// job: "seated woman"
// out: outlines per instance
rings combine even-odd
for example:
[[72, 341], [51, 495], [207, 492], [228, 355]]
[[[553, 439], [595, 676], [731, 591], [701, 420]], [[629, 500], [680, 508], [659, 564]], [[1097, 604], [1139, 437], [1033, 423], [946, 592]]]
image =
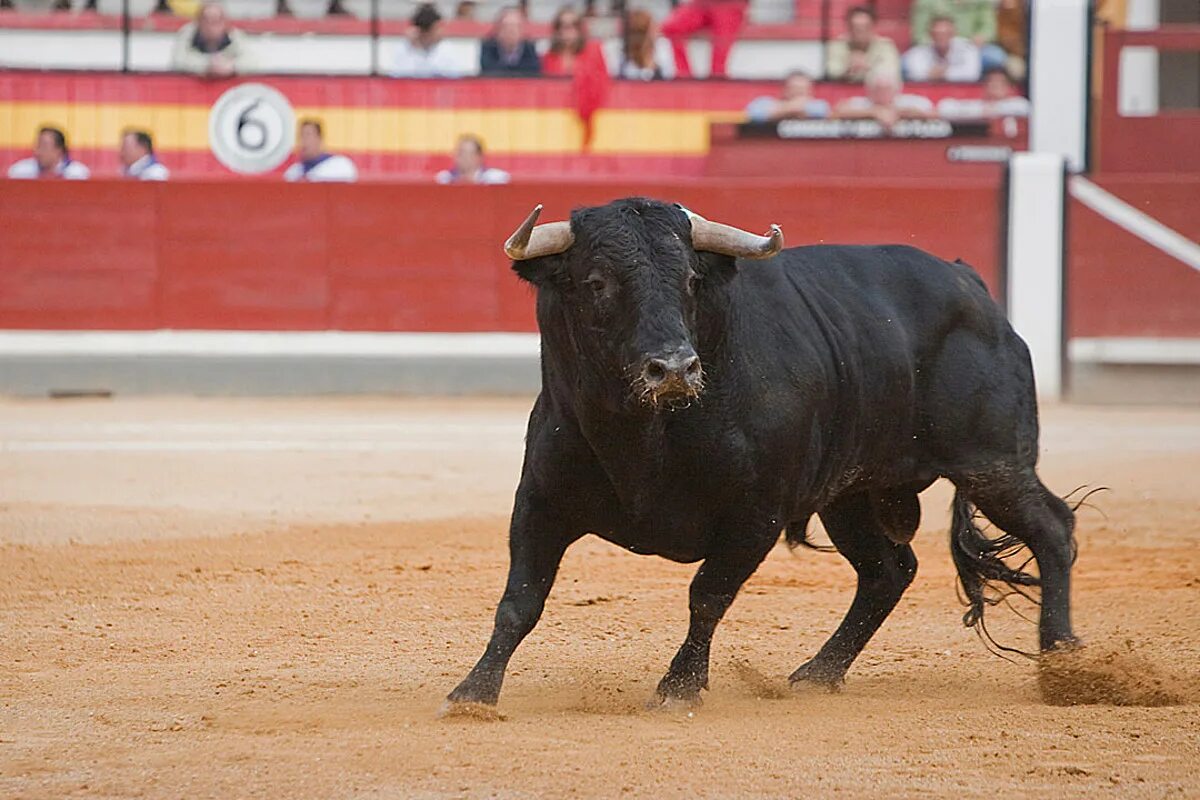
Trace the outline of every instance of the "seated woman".
[[600, 42], [588, 38], [584, 22], [579, 12], [570, 7], [562, 7], [553, 19], [550, 48], [542, 58], [543, 75], [572, 77], [574, 105], [583, 125], [583, 142], [585, 147], [590, 146], [593, 134], [593, 116], [606, 102], [611, 81]]
[[542, 58], [542, 74], [548, 76], [574, 76], [583, 71], [594, 72], [598, 70], [608, 74], [600, 41], [588, 39], [584, 22], [580, 13], [570, 6], [559, 9], [554, 18], [549, 49]]
[[656, 46], [658, 31], [653, 16], [645, 10], [637, 9], [628, 13], [625, 18], [623, 52], [623, 60], [620, 67], [619, 77], [631, 80], [658, 80], [666, 77], [662, 66], [656, 58]]

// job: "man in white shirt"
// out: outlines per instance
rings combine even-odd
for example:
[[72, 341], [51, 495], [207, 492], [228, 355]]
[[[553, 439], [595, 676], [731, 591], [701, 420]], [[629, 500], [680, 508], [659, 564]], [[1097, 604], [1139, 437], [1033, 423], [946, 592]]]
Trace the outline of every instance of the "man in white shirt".
[[7, 177], [15, 179], [52, 179], [85, 180], [90, 177], [90, 171], [85, 165], [71, 159], [66, 141], [65, 135], [60, 129], [48, 126], [39, 129], [32, 157], [18, 161], [9, 168]]
[[436, 177], [437, 183], [445, 185], [454, 184], [508, 184], [511, 179], [510, 174], [504, 170], [486, 167], [484, 163], [484, 148], [480, 138], [471, 134], [464, 134], [457, 140], [454, 157], [455, 163], [453, 169], [440, 171]]
[[170, 171], [158, 160], [153, 151], [153, 142], [149, 133], [142, 130], [128, 129], [122, 135], [118, 155], [123, 167], [122, 171], [125, 178], [146, 181], [167, 181]]
[[980, 79], [982, 66], [980, 50], [969, 40], [956, 36], [956, 28], [952, 17], [936, 16], [929, 22], [930, 44], [912, 46], [903, 56], [903, 71], [906, 79], [912, 81], [976, 82]]
[[178, 71], [214, 78], [224, 78], [253, 71], [255, 64], [251, 47], [245, 35], [231, 26], [223, 7], [214, 0], [208, 0], [201, 4], [195, 21], [183, 26], [177, 34], [171, 57], [172, 68]]
[[888, 131], [898, 121], [904, 119], [928, 119], [934, 116], [934, 107], [932, 101], [922, 95], [904, 94], [902, 84], [892, 71], [882, 70], [869, 74], [865, 82], [866, 95], [848, 98], [837, 105], [834, 116], [840, 119], [868, 119], [877, 121]]
[[1029, 117], [1030, 104], [1027, 98], [1017, 94], [1007, 73], [1003, 67], [991, 67], [984, 73], [984, 89], [982, 98], [945, 98], [938, 103], [938, 115], [946, 119], [971, 120], [1004, 118], [1008, 117], [1019, 118]]
[[421, 78], [438, 77], [458, 77], [461, 71], [448, 46], [440, 37], [441, 16], [432, 4], [424, 3], [418, 7], [411, 19], [411, 27], [406, 38], [402, 39], [393, 50], [392, 76]]
[[358, 177], [356, 165], [347, 157], [326, 152], [323, 143], [323, 127], [317, 119], [305, 119], [300, 122], [297, 151], [297, 160], [284, 173], [285, 180], [293, 182], [305, 181], [312, 182], [355, 182]]

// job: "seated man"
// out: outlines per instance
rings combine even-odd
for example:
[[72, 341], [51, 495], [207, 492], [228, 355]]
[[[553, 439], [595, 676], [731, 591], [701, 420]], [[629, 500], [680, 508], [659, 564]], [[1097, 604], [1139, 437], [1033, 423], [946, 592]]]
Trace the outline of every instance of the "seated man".
[[[910, 22], [913, 44], [930, 44], [929, 26], [934, 17], [946, 17], [952, 19], [958, 34], [968, 40], [979, 50], [984, 67], [1001, 65], [1005, 63], [1006, 55], [1003, 48], [996, 43], [998, 38], [998, 21], [997, 0], [915, 0], [910, 12]], [[1019, 4], [1023, 5], [1030, 0], [1015, 0]]]
[[927, 97], [902, 93], [902, 85], [897, 77], [889, 72], [870, 73], [865, 82], [866, 95], [848, 98], [837, 105], [834, 116], [841, 119], [873, 119], [889, 130], [898, 121], [904, 119], [928, 119], [935, 116], [933, 103]]
[[303, 119], [299, 125], [297, 152], [297, 161], [287, 168], [284, 174], [285, 180], [292, 182], [353, 182], [357, 180], [358, 175], [356, 166], [347, 156], [328, 153], [324, 148], [322, 123], [315, 119]]
[[48, 126], [39, 129], [32, 157], [15, 162], [8, 170], [8, 177], [15, 179], [51, 179], [84, 180], [90, 178], [90, 171], [86, 166], [71, 159], [64, 134], [60, 129]]
[[938, 115], [947, 119], [990, 119], [1010, 117], [1028, 117], [1030, 108], [1029, 100], [1017, 93], [1006, 71], [999, 67], [993, 67], [986, 70], [984, 76], [984, 93], [982, 98], [945, 98], [938, 103]]
[[746, 108], [747, 121], [757, 123], [773, 122], [783, 119], [813, 119], [829, 117], [830, 107], [828, 102], [813, 97], [813, 82], [806, 73], [795, 71], [788, 75], [783, 82], [779, 97], [763, 96], [754, 99]]
[[422, 3], [411, 17], [411, 27], [406, 37], [401, 39], [393, 51], [393, 61], [391, 73], [394, 77], [458, 77], [460, 71], [446, 43], [442, 40], [440, 31], [442, 18], [432, 3]]
[[508, 172], [499, 169], [486, 167], [484, 163], [484, 148], [480, 138], [471, 134], [464, 134], [457, 140], [454, 156], [454, 165], [453, 169], [440, 171], [436, 177], [437, 183], [445, 185], [452, 184], [506, 184], [510, 182], [510, 176]]
[[174, 70], [210, 77], [227, 77], [252, 71], [253, 62], [246, 38], [241, 32], [232, 28], [221, 5], [210, 0], [201, 5], [196, 21], [183, 26], [177, 35], [172, 55], [172, 66]]
[[169, 176], [169, 170], [154, 156], [152, 139], [148, 131], [128, 129], [122, 135], [118, 154], [122, 167], [123, 175], [127, 178], [146, 181], [166, 181]]
[[929, 27], [930, 43], [917, 45], [909, 49], [903, 56], [903, 70], [906, 79], [912, 81], [931, 81], [976, 82], [981, 78], [981, 59], [979, 49], [967, 39], [957, 36], [954, 20], [947, 16], [933, 17]]
[[875, 71], [890, 71], [899, 76], [900, 58], [896, 46], [890, 38], [878, 35], [875, 31], [875, 12], [867, 6], [853, 6], [845, 15], [847, 33], [828, 44], [826, 62], [826, 79], [862, 83], [868, 74]]
[[524, 15], [519, 7], [505, 7], [499, 12], [492, 36], [481, 42], [480, 69], [482, 76], [535, 76], [541, 73], [540, 60], [533, 42], [524, 38]]

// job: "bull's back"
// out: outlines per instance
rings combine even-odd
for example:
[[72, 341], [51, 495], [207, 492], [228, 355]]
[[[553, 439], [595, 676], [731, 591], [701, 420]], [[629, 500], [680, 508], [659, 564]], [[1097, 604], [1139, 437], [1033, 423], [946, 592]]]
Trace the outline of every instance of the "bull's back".
[[799, 399], [822, 406], [823, 426], [838, 443], [836, 451], [859, 464], [927, 461], [930, 449], [951, 459], [947, 443], [963, 442], [981, 414], [962, 398], [986, 394], [981, 387], [999, 372], [1018, 376], [1008, 384], [1021, 383], [1028, 368], [1008, 337], [1015, 337], [980, 277], [965, 264], [946, 261], [912, 247], [820, 245], [787, 249], [770, 262], [744, 263], [737, 279], [736, 302], [759, 309], [742, 320], [739, 332], [743, 345], [791, 376], [793, 383], [814, 382], [818, 387]]

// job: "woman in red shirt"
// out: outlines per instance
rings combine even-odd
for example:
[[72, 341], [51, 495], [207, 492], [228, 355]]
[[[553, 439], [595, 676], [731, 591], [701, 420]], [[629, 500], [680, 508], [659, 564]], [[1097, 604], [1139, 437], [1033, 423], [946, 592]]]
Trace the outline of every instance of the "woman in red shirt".
[[552, 76], [574, 76], [579, 68], [590, 69], [602, 68], [607, 71], [601, 46], [599, 41], [588, 39], [585, 24], [579, 12], [568, 6], [560, 9], [553, 18], [549, 51], [542, 57], [542, 74]]
[[600, 42], [588, 38], [584, 21], [580, 13], [570, 7], [563, 7], [556, 13], [552, 25], [552, 32], [549, 49], [542, 58], [542, 74], [548, 76], [572, 76], [576, 108], [584, 124], [584, 145], [590, 144], [592, 132], [591, 124], [593, 113], [603, 105], [607, 97], [610, 78]]

